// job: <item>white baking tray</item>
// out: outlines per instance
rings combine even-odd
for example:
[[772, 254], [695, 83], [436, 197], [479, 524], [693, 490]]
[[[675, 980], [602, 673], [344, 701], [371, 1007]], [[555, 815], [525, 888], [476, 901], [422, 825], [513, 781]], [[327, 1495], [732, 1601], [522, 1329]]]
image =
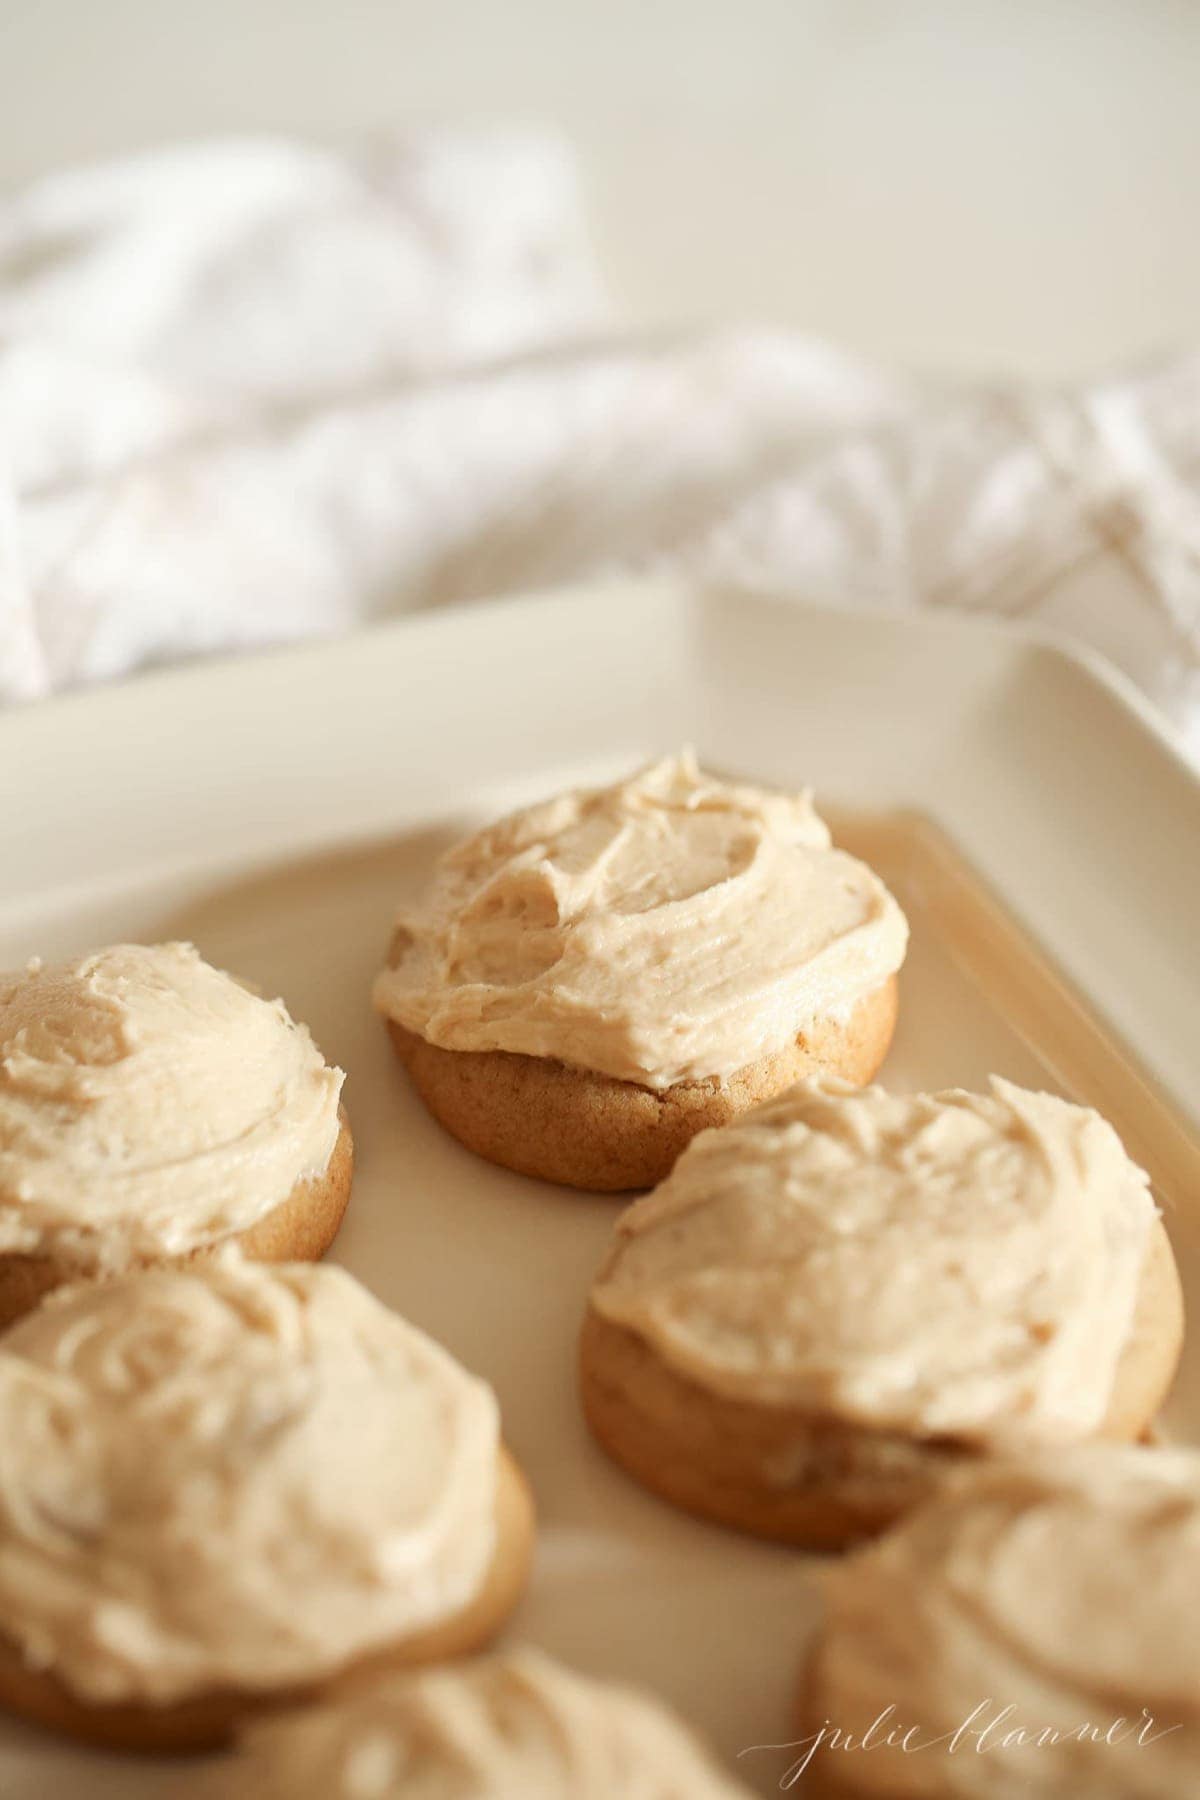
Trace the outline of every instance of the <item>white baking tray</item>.
[[[726, 1756], [790, 1738], [793, 1691], [814, 1606], [810, 1560], [690, 1521], [640, 1492], [589, 1444], [574, 1399], [574, 1340], [587, 1286], [620, 1202], [539, 1185], [481, 1163], [439, 1131], [410, 1092], [368, 1002], [394, 905], [454, 834], [500, 809], [692, 742], [712, 768], [769, 783], [812, 785], [845, 846], [870, 857], [896, 889], [914, 925], [899, 1030], [884, 1078], [898, 1087], [980, 1084], [990, 1071], [1068, 1092], [1105, 1110], [1154, 1177], [1190, 1293], [1198, 1277], [1200, 976], [1195, 945], [1200, 871], [1200, 784], [1148, 709], [1111, 673], [1056, 646], [960, 619], [866, 617], [631, 584], [429, 615], [340, 642], [189, 669], [0, 716], [0, 967], [122, 939], [193, 938], [208, 958], [280, 993], [344, 1069], [358, 1153], [353, 1199], [334, 1255], [497, 1387], [509, 1439], [536, 1487], [542, 1525], [533, 1589], [510, 1629], [585, 1667], [657, 1688], [709, 1734]], [[181, 1791], [179, 1767], [84, 1752], [7, 1723], [0, 1726], [0, 1793], [8, 1800], [161, 1795]], [[1172, 1435], [1200, 1435], [1200, 1359], [1188, 1360], [1167, 1416]], [[740, 1759], [742, 1777], [769, 1794], [788, 1765], [786, 1753], [762, 1749]]]

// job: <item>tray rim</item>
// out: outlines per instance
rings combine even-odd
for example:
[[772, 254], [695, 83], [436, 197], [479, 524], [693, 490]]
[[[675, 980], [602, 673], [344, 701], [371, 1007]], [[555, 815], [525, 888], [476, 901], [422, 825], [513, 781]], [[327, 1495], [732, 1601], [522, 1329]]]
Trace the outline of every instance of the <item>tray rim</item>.
[[14, 701], [0, 709], [0, 756], [7, 736], [18, 736], [32, 718], [52, 722], [122, 709], [131, 694], [164, 695], [222, 681], [235, 671], [258, 670], [267, 678], [343, 652], [471, 627], [475, 622], [575, 607], [586, 612], [616, 595], [640, 594], [651, 603], [665, 595], [753, 600], [791, 614], [844, 619], [932, 637], [993, 638], [997, 643], [1040, 651], [1083, 674], [1153, 737], [1163, 752], [1200, 793], [1200, 765], [1190, 757], [1179, 732], [1148, 694], [1104, 653], [1064, 631], [1001, 615], [942, 611], [893, 611], [854, 602], [841, 604], [757, 592], [740, 596], [735, 590], [711, 585], [633, 577], [571, 584], [465, 600], [367, 621], [349, 631], [218, 652], [142, 669], [108, 682], [67, 688], [37, 699]]

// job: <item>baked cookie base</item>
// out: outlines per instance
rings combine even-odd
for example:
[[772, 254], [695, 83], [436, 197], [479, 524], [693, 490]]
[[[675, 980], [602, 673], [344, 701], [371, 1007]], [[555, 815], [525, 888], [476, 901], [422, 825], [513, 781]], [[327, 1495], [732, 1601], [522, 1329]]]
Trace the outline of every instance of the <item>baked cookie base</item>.
[[[922, 1439], [786, 1408], [724, 1398], [671, 1369], [642, 1338], [588, 1308], [579, 1345], [581, 1400], [589, 1428], [604, 1450], [642, 1485], [683, 1510], [759, 1536], [819, 1549], [839, 1549], [877, 1533], [925, 1499], [944, 1475], [976, 1458], [981, 1452], [950, 1439]], [[1144, 1434], [1160, 1407], [1175, 1373], [1183, 1341], [1183, 1304], [1178, 1274], [1165, 1230], [1156, 1221], [1143, 1269], [1133, 1330], [1118, 1366], [1111, 1403], [1098, 1437], [1134, 1442]]]
[[[137, 1259], [133, 1267], [144, 1268], [158, 1263], [185, 1266], [230, 1243], [238, 1244], [248, 1258], [259, 1262], [317, 1261], [326, 1253], [336, 1237], [350, 1197], [354, 1158], [353, 1139], [345, 1110], [339, 1106], [339, 1132], [325, 1169], [319, 1177], [299, 1182], [286, 1199], [250, 1227], [175, 1257]], [[68, 1282], [99, 1277], [101, 1269], [50, 1255], [0, 1254], [0, 1332], [33, 1308], [49, 1291]]]
[[330, 1697], [379, 1672], [454, 1659], [486, 1647], [504, 1623], [527, 1585], [535, 1535], [534, 1505], [527, 1481], [512, 1456], [502, 1447], [497, 1464], [496, 1549], [478, 1594], [457, 1614], [398, 1643], [352, 1661], [336, 1672], [311, 1683], [264, 1691], [214, 1690], [165, 1706], [132, 1703], [115, 1705], [91, 1704], [77, 1697], [50, 1672], [31, 1667], [10, 1640], [0, 1638], [0, 1706], [55, 1732], [105, 1747], [157, 1754], [182, 1753], [217, 1748], [227, 1743], [244, 1723], [264, 1713], [313, 1703]]
[[387, 1021], [394, 1047], [431, 1115], [465, 1146], [490, 1161], [525, 1175], [593, 1191], [624, 1191], [651, 1187], [666, 1176], [689, 1141], [701, 1130], [725, 1124], [807, 1076], [828, 1073], [862, 1085], [874, 1078], [890, 1046], [898, 1011], [898, 982], [894, 976], [859, 1002], [846, 1020], [820, 1020], [786, 1049], [747, 1066], [728, 1078], [681, 1083], [661, 1091], [542, 1058], [501, 1051], [452, 1051], [433, 1045], [394, 1021]]

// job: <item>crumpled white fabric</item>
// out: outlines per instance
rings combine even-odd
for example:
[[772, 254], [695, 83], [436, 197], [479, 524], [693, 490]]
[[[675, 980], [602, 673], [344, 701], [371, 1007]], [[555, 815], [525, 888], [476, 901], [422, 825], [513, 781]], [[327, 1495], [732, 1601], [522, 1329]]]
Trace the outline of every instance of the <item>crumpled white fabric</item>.
[[396, 611], [626, 570], [668, 571], [803, 601], [992, 611], [1067, 630], [1104, 651], [1160, 702], [1200, 755], [1200, 357], [1169, 360], [1070, 389], [946, 385], [902, 376], [791, 332], [734, 327], [650, 339], [619, 331], [606, 309], [584, 229], [571, 159], [557, 140], [535, 133], [428, 131], [342, 151], [267, 138], [196, 146], [47, 179], [0, 205], [0, 698], [24, 699], [188, 655], [335, 632]]

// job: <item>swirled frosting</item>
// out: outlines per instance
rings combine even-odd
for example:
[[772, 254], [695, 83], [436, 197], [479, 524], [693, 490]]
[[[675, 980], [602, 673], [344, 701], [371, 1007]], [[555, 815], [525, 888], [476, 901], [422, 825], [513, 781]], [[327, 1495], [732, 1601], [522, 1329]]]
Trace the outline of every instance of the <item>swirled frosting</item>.
[[323, 1173], [336, 1140], [342, 1072], [326, 1066], [305, 1027], [292, 1021], [281, 1001], [266, 1001], [203, 961], [192, 945], [174, 943], [155, 946], [118, 945], [51, 968], [35, 961], [23, 973], [0, 976], [0, 1252], [48, 1253], [83, 1266], [119, 1268], [134, 1258], [182, 1254], [250, 1226], [285, 1200], [298, 1182]]
[[[807, 1718], [815, 1731], [823, 1719], [859, 1740], [877, 1718], [883, 1721], [865, 1745], [819, 1750], [857, 1794], [973, 1800], [1192, 1800], [1200, 1767], [1200, 1685], [1197, 1678], [1196, 1594], [1200, 1589], [1200, 1456], [1190, 1452], [1088, 1447], [1023, 1463], [983, 1463], [883, 1539], [830, 1571], [826, 1618], [812, 1666]], [[890, 1730], [898, 1741], [911, 1729], [908, 1750], [885, 1744]]]
[[857, 1091], [840, 1082], [802, 1083], [722, 1130], [700, 1133], [663, 1183], [620, 1216], [613, 1248], [593, 1287], [592, 1304], [602, 1316], [639, 1334], [675, 1369], [720, 1395], [797, 1408], [870, 1426], [980, 1440], [1085, 1434], [1100, 1427], [1111, 1397], [1117, 1363], [1130, 1334], [1154, 1208], [1145, 1174], [1128, 1159], [1113, 1128], [1088, 1109], [993, 1078], [989, 1094], [893, 1095], [877, 1087]]
[[429, 1339], [383, 1307], [346, 1272], [331, 1266], [258, 1266], [229, 1249], [193, 1269], [165, 1267], [61, 1290], [0, 1339], [0, 1627], [33, 1666], [48, 1669], [86, 1701], [165, 1703], [224, 1685], [253, 1691], [309, 1679], [451, 1616], [476, 1595], [493, 1552], [498, 1419], [494, 1396]]
[[450, 1668], [387, 1677], [327, 1707], [253, 1728], [239, 1757], [213, 1786], [227, 1800], [517, 1800], [711, 1800], [738, 1800], [748, 1792], [722, 1774], [681, 1723], [659, 1703], [630, 1689], [584, 1679], [533, 1650], [525, 1649]]
[[692, 755], [683, 753], [607, 788], [572, 792], [513, 814], [448, 851], [423, 902], [398, 914], [391, 961], [373, 988], [376, 1009], [435, 1045], [461, 1051], [502, 1050], [530, 1054], [660, 1089], [685, 1081], [725, 1076], [786, 1046], [817, 1017], [843, 1016], [900, 968], [908, 929], [898, 905], [869, 868], [835, 849], [807, 793], [789, 795], [729, 784], [701, 774]]

